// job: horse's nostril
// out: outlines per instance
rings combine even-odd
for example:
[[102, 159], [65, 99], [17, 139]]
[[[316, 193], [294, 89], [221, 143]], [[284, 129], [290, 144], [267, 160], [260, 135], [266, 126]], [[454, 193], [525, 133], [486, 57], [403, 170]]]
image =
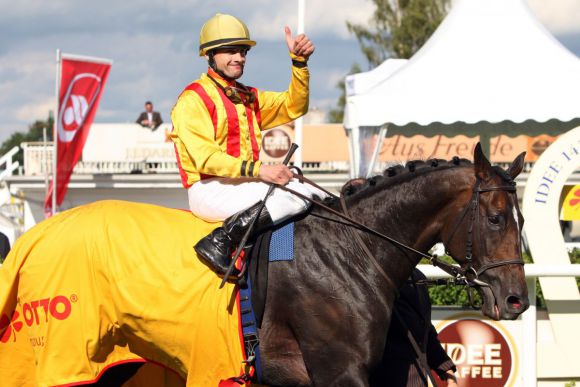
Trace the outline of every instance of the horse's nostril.
[[509, 307], [516, 309], [520, 309], [522, 306], [522, 302], [520, 298], [516, 296], [512, 295], [511, 295], [506, 298], [506, 302]]

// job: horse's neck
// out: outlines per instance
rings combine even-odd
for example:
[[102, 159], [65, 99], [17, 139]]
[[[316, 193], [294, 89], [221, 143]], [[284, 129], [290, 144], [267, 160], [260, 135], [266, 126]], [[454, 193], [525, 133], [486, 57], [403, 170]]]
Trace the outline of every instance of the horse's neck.
[[[365, 196], [360, 200], [353, 199], [347, 202], [351, 213], [358, 221], [400, 242], [417, 250], [424, 252], [440, 240], [440, 232], [445, 220], [443, 215], [456, 200], [459, 193], [466, 191], [470, 181], [468, 174], [458, 168], [435, 171], [385, 189], [376, 189], [376, 193]], [[419, 261], [421, 257], [408, 251], [397, 248], [391, 243], [368, 235], [367, 244], [373, 254], [380, 260], [385, 272], [392, 273], [394, 282], [402, 284]]]

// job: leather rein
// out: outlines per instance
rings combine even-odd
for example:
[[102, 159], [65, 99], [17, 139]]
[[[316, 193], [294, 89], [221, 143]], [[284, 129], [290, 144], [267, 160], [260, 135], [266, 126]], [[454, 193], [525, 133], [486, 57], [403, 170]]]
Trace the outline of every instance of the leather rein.
[[[481, 274], [490, 269], [506, 265], [524, 265], [524, 261], [519, 258], [485, 264], [478, 268], [474, 268], [472, 255], [473, 243], [473, 231], [475, 224], [479, 230], [479, 217], [477, 216], [481, 193], [495, 191], [516, 192], [515, 183], [508, 185], [482, 188], [478, 178], [472, 192], [472, 197], [469, 204], [465, 207], [453, 230], [447, 242], [451, 241], [469, 211], [471, 213], [466, 244], [465, 261], [460, 266], [450, 264], [440, 260], [437, 255], [422, 252], [364, 225], [350, 217], [344, 197], [335, 195], [302, 175], [301, 171], [295, 167], [291, 167], [297, 171], [293, 176], [301, 182], [309, 184], [335, 198], [340, 200], [343, 214], [320, 202], [284, 186], [276, 187], [293, 194], [321, 208], [346, 221], [348, 225], [388, 241], [393, 244], [425, 258], [434, 266], [438, 267], [452, 277], [453, 284], [471, 287], [490, 287], [490, 285], [478, 278]], [[388, 283], [392, 282], [368, 248], [358, 233], [353, 233], [355, 240], [381, 275]], [[470, 291], [468, 293], [471, 305], [475, 308]], [[433, 283], [432, 281], [424, 281], [424, 284]], [[434, 284], [441, 284], [438, 280]]]

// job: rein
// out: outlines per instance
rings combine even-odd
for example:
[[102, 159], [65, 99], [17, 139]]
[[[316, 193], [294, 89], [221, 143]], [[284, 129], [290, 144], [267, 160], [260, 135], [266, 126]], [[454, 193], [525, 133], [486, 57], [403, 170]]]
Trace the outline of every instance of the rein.
[[[466, 206], [453, 231], [448, 241], [450, 242], [458, 228], [465, 218], [467, 213], [471, 208], [470, 224], [468, 228], [468, 238], [466, 245], [465, 267], [449, 264], [439, 259], [437, 255], [422, 252], [364, 225], [350, 217], [344, 198], [330, 192], [302, 175], [300, 170], [294, 167], [297, 171], [293, 176], [303, 183], [307, 183], [333, 197], [339, 199], [344, 213], [339, 212], [320, 202], [284, 186], [276, 187], [293, 194], [347, 221], [348, 225], [376, 236], [427, 259], [433, 266], [438, 267], [452, 277], [454, 284], [472, 287], [489, 287], [491, 286], [477, 277], [489, 269], [506, 265], [517, 264], [525, 264], [520, 258], [486, 264], [477, 269], [473, 266], [472, 257], [472, 234], [475, 223], [479, 229], [479, 217], [477, 217], [477, 209], [479, 208], [480, 194], [486, 192], [497, 191], [516, 192], [515, 185], [481, 188], [479, 178], [476, 182], [470, 203]], [[390, 283], [392, 282], [368, 248], [358, 233], [354, 233], [355, 240], [385, 280]], [[468, 292], [471, 305], [474, 306], [470, 292]]]

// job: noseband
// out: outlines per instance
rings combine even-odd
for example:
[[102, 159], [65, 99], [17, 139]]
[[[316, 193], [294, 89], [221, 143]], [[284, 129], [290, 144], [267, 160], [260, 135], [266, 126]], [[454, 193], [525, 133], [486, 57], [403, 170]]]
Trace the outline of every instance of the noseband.
[[[473, 249], [473, 230], [475, 225], [479, 231], [480, 227], [478, 212], [480, 200], [480, 194], [495, 191], [516, 192], [515, 182], [512, 182], [508, 185], [488, 187], [481, 188], [481, 179], [477, 178], [476, 183], [473, 189], [470, 204], [465, 207], [448, 240], [444, 245], [448, 246], [462, 222], [465, 218], [467, 213], [471, 213], [467, 230], [467, 237], [465, 251], [465, 262], [461, 264], [461, 274], [476, 285], [489, 287], [488, 283], [479, 280], [479, 276], [490, 269], [502, 266], [515, 264], [524, 265], [524, 261], [520, 258], [500, 261], [481, 265], [478, 269], [474, 267], [472, 251]], [[481, 242], [480, 236], [478, 233], [480, 249], [484, 251], [485, 247]], [[486, 254], [480, 254], [483, 259]], [[448, 250], [446, 254], [451, 256]]]

